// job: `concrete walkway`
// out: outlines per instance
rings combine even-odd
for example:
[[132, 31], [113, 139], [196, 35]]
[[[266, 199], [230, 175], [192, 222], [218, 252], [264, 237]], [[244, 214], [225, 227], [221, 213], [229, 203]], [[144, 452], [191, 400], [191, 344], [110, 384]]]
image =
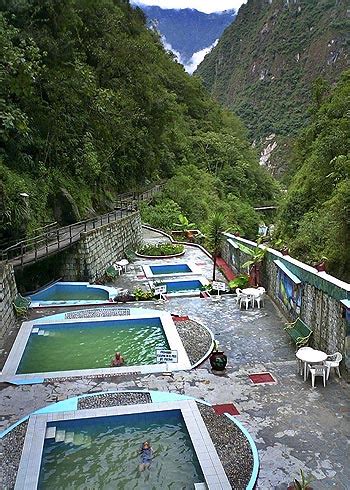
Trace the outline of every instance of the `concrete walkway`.
[[[20, 387], [2, 386], [0, 408], [2, 416], [1, 430], [30, 412], [48, 404], [55, 399], [62, 399], [80, 394], [118, 389], [146, 389], [167, 391], [190, 395], [214, 403], [233, 403], [240, 413], [237, 417], [250, 432], [258, 447], [261, 465], [257, 489], [286, 489], [288, 483], [298, 476], [300, 469], [313, 474], [317, 480], [311, 484], [314, 489], [350, 489], [350, 467], [348, 460], [350, 433], [350, 392], [348, 384], [342, 379], [335, 378], [332, 372], [328, 385], [323, 388], [320, 378], [317, 378], [317, 387], [312, 389], [310, 381], [305, 382], [297, 372], [295, 351], [283, 329], [283, 320], [272, 303], [267, 299], [264, 309], [258, 310], [239, 311], [234, 297], [228, 295], [217, 301], [195, 298], [175, 298], [163, 303], [132, 304], [136, 306], [162, 309], [181, 315], [187, 315], [203, 323], [213, 331], [228, 356], [228, 367], [225, 376], [214, 376], [208, 362], [195, 371], [177, 373], [171, 378], [160, 375], [122, 376], [111, 379], [83, 379]], [[270, 371], [277, 383], [253, 386], [247, 374]], [[196, 256], [195, 261], [202, 263], [203, 269], [209, 273], [211, 269], [210, 259], [192, 248], [184, 258]]]

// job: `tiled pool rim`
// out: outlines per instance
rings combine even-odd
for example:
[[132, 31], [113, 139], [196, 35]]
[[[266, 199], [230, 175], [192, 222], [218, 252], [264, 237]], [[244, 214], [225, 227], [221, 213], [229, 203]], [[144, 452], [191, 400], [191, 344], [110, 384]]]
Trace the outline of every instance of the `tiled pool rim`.
[[[187, 276], [192, 279], [193, 275], [202, 276], [202, 271], [194, 262], [188, 261], [186, 262], [174, 262], [162, 264], [157, 263], [153, 263], [141, 264], [144, 271], [145, 276], [150, 279], [155, 278], [159, 278], [178, 277], [183, 277]], [[164, 266], [177, 266], [184, 265], [189, 267], [189, 272], [160, 274], [156, 274], [152, 271], [152, 267]]]
[[[108, 299], [83, 300], [61, 300], [57, 301], [35, 300], [35, 299], [31, 301], [30, 308], [49, 308], [54, 307], [81, 306], [86, 305], [90, 306], [97, 305], [109, 304], [113, 299], [116, 296], [120, 293], [120, 288], [108, 286], [93, 284], [88, 283], [90, 282], [72, 282], [58, 281], [43, 288], [35, 294], [45, 291], [58, 284], [62, 285], [73, 286], [85, 286], [92, 289], [99, 289], [104, 291], [108, 293]], [[31, 299], [31, 294], [27, 296]]]
[[[114, 390], [114, 391], [86, 394], [64, 400], [44, 407], [24, 417], [8, 428], [0, 433], [0, 439], [3, 437], [16, 427], [27, 420], [33, 415], [46, 414], [60, 414], [67, 412], [77, 411], [78, 406], [78, 402], [80, 399], [102, 395], [118, 393], [149, 393], [151, 397], [152, 403], [160, 404], [164, 403], [188, 400], [188, 401], [192, 400], [198, 403], [200, 403], [211, 407], [211, 404], [200, 399], [197, 399], [190, 396], [173, 393], [156, 391], [142, 390]], [[224, 414], [242, 431], [248, 442], [252, 452], [253, 458], [253, 467], [251, 476], [248, 484], [245, 490], [253, 490], [258, 476], [259, 468], [259, 458], [257, 449], [254, 441], [245, 427], [234, 417], [228, 414]], [[101, 409], [105, 411], [109, 409]]]
[[[16, 382], [39, 378], [39, 382], [45, 379], [75, 377], [80, 376], [125, 374], [137, 372], [143, 374], [191, 369], [191, 364], [188, 357], [170, 313], [157, 310], [138, 308], [122, 308], [114, 307], [110, 309], [99, 309], [107, 314], [99, 316], [97, 310], [83, 310], [72, 312], [53, 315], [31, 321], [23, 322], [5, 364], [0, 377], [0, 381], [17, 383]], [[111, 367], [105, 368], [64, 371], [31, 373], [29, 374], [16, 374], [20, 362], [33, 328], [41, 324], [70, 323], [70, 324], [79, 323], [84, 319], [85, 322], [97, 322], [106, 320], [106, 316], [110, 320], [132, 319], [147, 318], [159, 318], [169, 345], [169, 349], [178, 351], [178, 363], [131, 366], [124, 366], [116, 368]], [[87, 312], [92, 312], [93, 316], [89, 316]]]

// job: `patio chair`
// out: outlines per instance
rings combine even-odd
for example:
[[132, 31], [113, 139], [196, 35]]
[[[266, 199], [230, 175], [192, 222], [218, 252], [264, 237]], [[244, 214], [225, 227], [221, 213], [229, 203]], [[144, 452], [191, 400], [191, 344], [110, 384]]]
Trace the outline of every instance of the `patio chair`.
[[258, 293], [260, 294], [255, 296], [253, 298], [254, 303], [256, 303], [259, 309], [261, 308], [261, 304], [264, 304], [265, 293], [265, 289], [263, 288], [257, 288], [259, 291], [259, 289], [262, 291]]
[[314, 364], [312, 365], [308, 364], [308, 374], [310, 373], [311, 374], [312, 386], [314, 389], [315, 385], [315, 377], [318, 376], [322, 376], [323, 380], [323, 384], [325, 388], [326, 382], [327, 367], [323, 364]]
[[237, 300], [238, 303], [240, 308], [242, 307], [242, 303], [244, 303], [247, 311], [249, 304], [250, 302], [253, 306], [253, 299], [251, 296], [244, 294], [240, 288], [236, 288]]
[[324, 364], [327, 368], [327, 380], [329, 379], [330, 371], [331, 367], [335, 369], [339, 377], [341, 377], [339, 366], [339, 365], [342, 360], [342, 354], [338, 352], [335, 353], [331, 355], [330, 356], [329, 354]]

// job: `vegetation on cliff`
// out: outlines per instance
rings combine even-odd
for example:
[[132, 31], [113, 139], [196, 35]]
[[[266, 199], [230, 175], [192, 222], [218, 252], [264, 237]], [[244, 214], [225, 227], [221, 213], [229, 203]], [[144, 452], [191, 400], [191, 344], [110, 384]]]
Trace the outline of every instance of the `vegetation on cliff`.
[[291, 254], [306, 262], [317, 262], [323, 259], [328, 262], [328, 271], [338, 277], [350, 282], [350, 249], [349, 245], [350, 229], [350, 123], [349, 115], [350, 105], [350, 71], [345, 71], [335, 89], [328, 95], [327, 84], [318, 84], [315, 93], [311, 122], [301, 133], [294, 148], [293, 157], [293, 164], [296, 172], [292, 180], [285, 199], [281, 206], [278, 223], [278, 233], [291, 250]]
[[205, 58], [196, 71], [212, 94], [241, 117], [249, 130], [251, 138], [258, 142], [272, 134], [278, 145], [273, 154], [284, 167], [290, 146], [290, 138], [295, 136], [307, 121], [312, 84], [316, 78], [320, 77], [331, 82], [338, 81], [341, 72], [347, 67], [348, 48], [347, 44], [350, 22], [347, 16], [347, 2], [343, 0], [292, 0], [248, 0], [247, 4], [242, 6], [234, 23], [226, 29], [218, 44]]
[[[198, 79], [190, 77], [162, 46], [157, 35], [146, 28], [144, 15], [140, 9], [132, 9], [126, 0], [21, 0], [9, 0], [0, 7], [1, 90], [0, 107], [2, 121], [0, 165], [0, 205], [2, 213], [1, 232], [10, 239], [32, 234], [34, 229], [50, 221], [70, 222], [112, 207], [116, 193], [138, 187], [161, 178], [170, 179], [164, 193], [169, 206], [175, 206], [198, 224], [205, 222], [210, 210], [218, 205], [223, 206], [253, 230], [252, 223], [258, 220], [252, 206], [274, 199], [276, 185], [257, 164], [256, 156], [249, 146], [243, 127], [236, 117], [223, 110], [210, 99]], [[65, 206], [70, 212], [61, 212]]]

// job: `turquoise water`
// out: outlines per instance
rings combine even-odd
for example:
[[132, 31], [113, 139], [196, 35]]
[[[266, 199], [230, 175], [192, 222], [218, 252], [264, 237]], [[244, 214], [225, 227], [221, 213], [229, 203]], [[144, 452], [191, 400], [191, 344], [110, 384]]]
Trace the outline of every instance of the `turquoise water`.
[[181, 273], [191, 273], [191, 271], [190, 267], [186, 264], [171, 264], [167, 265], [149, 266], [153, 274], [156, 275], [168, 274], [168, 275], [172, 274]]
[[109, 295], [108, 291], [99, 288], [95, 288], [92, 286], [69, 284], [56, 283], [46, 289], [34, 294], [30, 295], [31, 301], [57, 301], [80, 300], [109, 300]]
[[[84, 490], [88, 489], [105, 490], [193, 490], [194, 483], [205, 481], [183, 419], [179, 409], [161, 412], [155, 412], [50, 423], [49, 426], [55, 426], [71, 442], [57, 442], [53, 439], [45, 439], [38, 489]], [[146, 440], [150, 442], [154, 452], [153, 460], [150, 467], [143, 472], [139, 472], [139, 451], [141, 444]]]
[[178, 292], [195, 291], [199, 291], [203, 285], [202, 284], [199, 280], [189, 280], [187, 281], [177, 281], [171, 282], [165, 281], [161, 283], [164, 284], [167, 286], [167, 293]]
[[17, 372], [19, 374], [56, 371], [101, 368], [109, 367], [115, 352], [120, 350], [127, 366], [151, 364], [156, 364], [156, 347], [161, 347], [165, 349], [170, 349], [159, 317], [150, 319], [114, 320], [95, 322], [85, 322], [58, 324], [49, 324], [37, 325], [44, 335], [32, 333], [29, 338]]

